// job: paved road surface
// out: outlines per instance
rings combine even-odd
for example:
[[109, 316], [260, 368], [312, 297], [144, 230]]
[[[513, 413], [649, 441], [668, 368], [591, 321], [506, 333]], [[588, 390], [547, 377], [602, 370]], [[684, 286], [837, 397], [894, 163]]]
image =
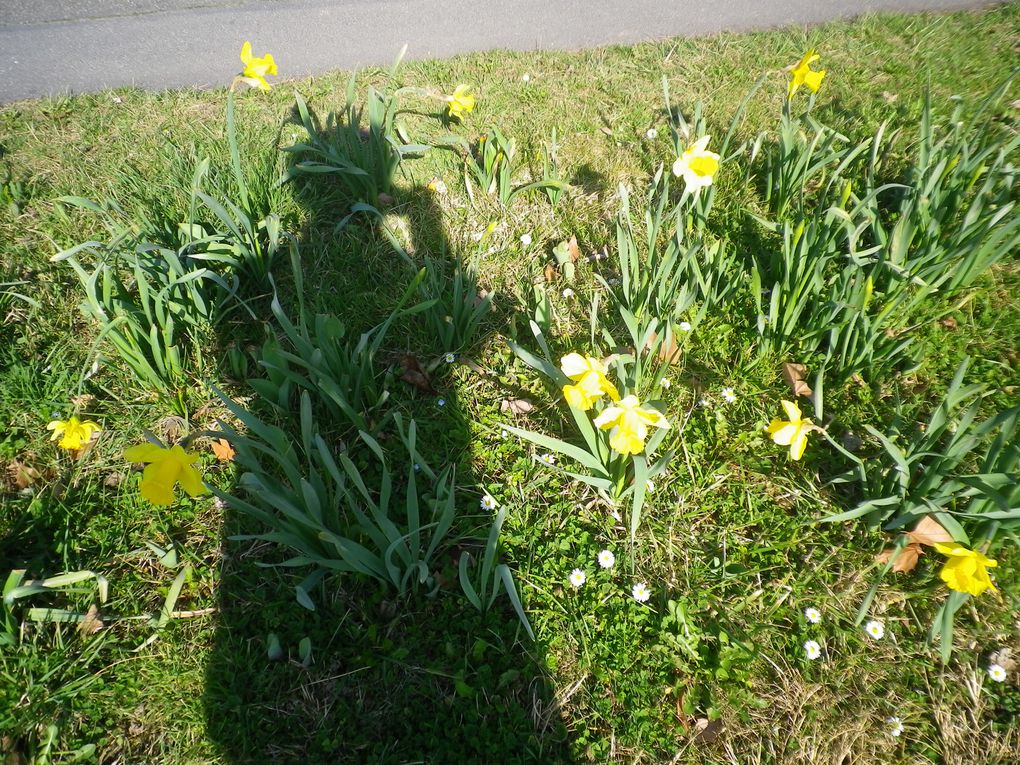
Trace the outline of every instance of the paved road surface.
[[67, 92], [86, 92], [127, 85], [157, 88], [226, 84], [238, 70], [237, 54], [243, 41], [250, 38], [256, 54], [272, 51], [285, 77], [298, 77], [337, 69], [389, 63], [405, 42], [409, 44], [408, 58], [444, 57], [463, 52], [494, 49], [564, 49], [733, 30], [758, 29], [793, 23], [807, 24], [883, 10], [944, 10], [988, 5], [986, 1], [951, 0], [120, 0], [0, 0], [0, 102]]

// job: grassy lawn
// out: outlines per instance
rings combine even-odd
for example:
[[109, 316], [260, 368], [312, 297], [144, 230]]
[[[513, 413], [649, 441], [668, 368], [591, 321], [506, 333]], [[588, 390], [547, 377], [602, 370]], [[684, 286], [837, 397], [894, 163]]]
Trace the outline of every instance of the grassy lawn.
[[[432, 147], [401, 162], [392, 189], [360, 198], [380, 211], [351, 213], [350, 175], [294, 171], [309, 138], [294, 97], [298, 92], [318, 121], [343, 110], [349, 73], [288, 81], [285, 59], [271, 93], [238, 88], [235, 119], [248, 205], [232, 174], [225, 90], [151, 93], [128, 89], [0, 106], [0, 530], [0, 578], [17, 569], [35, 580], [83, 570], [102, 576], [53, 586], [4, 603], [0, 624], [0, 751], [6, 763], [105, 763], [1015, 763], [1020, 746], [1020, 675], [1010, 655], [1020, 651], [1015, 427], [981, 433], [952, 475], [992, 474], [969, 495], [937, 499], [942, 474], [922, 460], [910, 529], [927, 512], [997, 561], [994, 590], [959, 601], [951, 636], [928, 636], [952, 595], [938, 575], [947, 558], [927, 544], [912, 570], [884, 572], [879, 553], [909, 543], [905, 527], [868, 517], [820, 523], [875, 496], [862, 482], [834, 482], [859, 460], [872, 472], [887, 461], [880, 437], [899, 425], [898, 448], [923, 437], [960, 364], [969, 359], [964, 383], [985, 386], [951, 415], [943, 444], [966, 432], [969, 401], [977, 423], [1020, 406], [1020, 267], [1015, 248], [970, 282], [926, 293], [910, 317], [876, 337], [913, 340], [907, 355], [854, 368], [827, 359], [835, 341], [808, 346], [821, 324], [781, 337], [768, 280], [759, 306], [753, 281], [783, 244], [783, 221], [821, 220], [827, 206], [865, 198], [869, 182], [885, 184], [878, 215], [895, 224], [928, 94], [938, 132], [954, 115], [1006, 144], [1020, 133], [1020, 86], [1013, 80], [985, 114], [976, 110], [1010, 74], [1020, 48], [1020, 5], [977, 12], [870, 17], [816, 27], [587, 50], [473, 55], [357, 74], [357, 90], [405, 88], [392, 130], [396, 142]], [[224, 266], [240, 279], [220, 309], [176, 334], [183, 372], [166, 385], [145, 380], [80, 306], [86, 293], [69, 262], [52, 257], [87, 241], [151, 242], [173, 250], [222, 226], [211, 205], [192, 195], [195, 179], [210, 196], [278, 219], [282, 235], [268, 276]], [[378, 496], [391, 469], [396, 518], [419, 485], [426, 526], [399, 541], [438, 536], [438, 508], [448, 499], [453, 522], [413, 585], [385, 584], [370, 575], [333, 571], [320, 580], [244, 503], [287, 517], [271, 486], [287, 470], [259, 447], [248, 413], [278, 427], [308, 484], [293, 495], [304, 513], [315, 514], [312, 435]], [[619, 206], [629, 196], [637, 242], [643, 241], [649, 181], [678, 158], [673, 132], [700, 109], [715, 152], [755, 84], [723, 157], [704, 220], [673, 176], [668, 209], [679, 204], [683, 240], [730, 253], [711, 297], [699, 292], [669, 323], [676, 351], [650, 356], [642, 379], [615, 296], [628, 289], [617, 256]], [[507, 427], [583, 444], [557, 383], [524, 362], [543, 351], [530, 323], [541, 327], [555, 364], [569, 352], [611, 358], [609, 378], [658, 405], [670, 424], [654, 454], [674, 456], [652, 480], [635, 522], [636, 472], [601, 491], [567, 473], [586, 473], [578, 461]], [[282, 329], [301, 313], [331, 315], [347, 339], [393, 319], [368, 365], [352, 416], [322, 382], [279, 384], [280, 353], [311, 359]], [[790, 66], [814, 47], [826, 74], [809, 114], [835, 133], [833, 159], [796, 188], [785, 212], [764, 179], [777, 150]], [[153, 505], [124, 450], [149, 438], [188, 446], [213, 492]], [[483, 152], [492, 127], [516, 142], [516, 186], [541, 179], [551, 154], [566, 188], [555, 202], [540, 188], [501, 201], [478, 184], [460, 147]], [[798, 403], [826, 433], [810, 432], [804, 458], [792, 461], [765, 429], [794, 395], [782, 376], [784, 362], [804, 362], [815, 395]], [[479, 610], [462, 591], [462, 578], [493, 584], [480, 573], [496, 509], [504, 519], [497, 551], [523, 602], [526, 625], [505, 593]], [[60, 450], [45, 425], [74, 415], [101, 425], [99, 437], [82, 451]], [[1016, 141], [1001, 160], [1003, 196], [982, 213], [989, 220], [1018, 198]], [[477, 103], [459, 122], [445, 119], [443, 96], [468, 83]], [[864, 143], [882, 129], [887, 148], [869, 179], [870, 146], [839, 168], [839, 152]], [[962, 214], [943, 219], [935, 238], [957, 253]], [[340, 507], [360, 502], [356, 480], [329, 496]], [[370, 548], [366, 519], [343, 532]], [[574, 237], [579, 257], [558, 259], [553, 249]], [[210, 445], [225, 434], [236, 455], [216, 455]], [[998, 432], [1003, 460], [981, 461]], [[797, 117], [810, 102], [805, 87], [790, 102]], [[402, 431], [415, 421], [416, 449], [405, 449]], [[456, 300], [453, 273], [460, 262], [465, 296]], [[142, 276], [132, 272], [123, 289], [135, 296]], [[841, 243], [827, 274], [851, 256]], [[92, 199], [105, 209], [85, 209], [66, 197]], [[894, 247], [863, 237], [859, 250]], [[76, 257], [91, 270], [97, 257], [83, 249]], [[884, 627], [878, 640], [864, 630], [871, 619]], [[201, 262], [220, 269], [213, 246]], [[960, 157], [935, 175], [949, 178]], [[457, 311], [481, 316], [474, 328]]]

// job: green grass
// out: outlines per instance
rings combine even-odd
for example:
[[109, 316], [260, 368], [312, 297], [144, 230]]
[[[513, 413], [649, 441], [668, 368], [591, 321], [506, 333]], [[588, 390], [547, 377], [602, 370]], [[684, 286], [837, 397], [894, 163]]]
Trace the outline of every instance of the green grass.
[[[982, 679], [992, 651], [1019, 647], [1017, 549], [1001, 548], [994, 593], [973, 601], [959, 614], [954, 659], [946, 668], [924, 638], [945, 593], [933, 552], [912, 573], [887, 576], [870, 612], [886, 620], [887, 639], [871, 642], [854, 623], [855, 611], [878, 573], [873, 558], [891, 539], [860, 524], [817, 525], [818, 518], [845, 508], [853, 496], [825, 483], [843, 463], [818, 437], [796, 464], [762, 432], [786, 392], [776, 359], [757, 357], [751, 306], [709, 318], [685, 341], [668, 398], [679, 455], [650, 497], [633, 549], [628, 524], [592, 493], [535, 463], [531, 447], [502, 435], [501, 400], [528, 397], [537, 408], [512, 422], [549, 433], [564, 427], [555, 394], [514, 359], [504, 339], [528, 340], [534, 289], [556, 243], [575, 234], [585, 255], [612, 243], [618, 183], [640, 189], [659, 163], [673, 161], [660, 82], [667, 75], [674, 104], [687, 112], [702, 99], [712, 136], [721, 138], [738, 103], [764, 69], [773, 73], [749, 108], [736, 142], [775, 126], [786, 82], [782, 69], [816, 46], [828, 71], [814, 114], [858, 140], [884, 122], [913, 131], [927, 85], [943, 119], [955, 93], [974, 104], [1009, 74], [1020, 35], [1020, 8], [1014, 4], [976, 13], [873, 17], [816, 27], [560, 53], [494, 53], [407, 64], [397, 82], [448, 94], [461, 81], [473, 85], [479, 104], [459, 127], [438, 121], [439, 99], [410, 101], [398, 120], [414, 141], [433, 144], [451, 132], [473, 141], [492, 125], [517, 140], [521, 158], [538, 177], [537, 153], [558, 129], [560, 166], [574, 187], [554, 209], [541, 194], [518, 198], [506, 211], [476, 191], [470, 201], [457, 155], [441, 148], [406, 163], [386, 222], [415, 261], [476, 257], [480, 286], [495, 293], [493, 316], [466, 357], [481, 367], [437, 364], [432, 381], [447, 405], [393, 381], [394, 407], [416, 418], [429, 462], [457, 464], [462, 545], [472, 551], [492, 520], [477, 502], [487, 492], [510, 510], [502, 541], [538, 639], [530, 641], [506, 603], [484, 616], [467, 607], [456, 580], [456, 546], [445, 561], [439, 595], [397, 597], [369, 582], [334, 576], [314, 590], [315, 612], [297, 605], [293, 589], [307, 573], [261, 566], [290, 556], [276, 546], [229, 537], [260, 530], [207, 497], [154, 509], [137, 495], [137, 478], [119, 455], [147, 429], [168, 436], [175, 408], [138, 386], [106, 347], [93, 375], [95, 328], [77, 311], [80, 289], [69, 270], [48, 262], [55, 252], [103, 234], [97, 219], [53, 202], [62, 194], [114, 200], [168, 237], [186, 216], [193, 166], [209, 155], [214, 187], [231, 194], [222, 91], [112, 92], [0, 107], [0, 282], [19, 280], [39, 309], [14, 298], [0, 304], [0, 569], [27, 568], [34, 576], [90, 568], [111, 581], [102, 631], [82, 636], [73, 626], [29, 625], [17, 648], [0, 648], [0, 750], [15, 762], [38, 761], [53, 724], [49, 762], [653, 763], [1010, 762], [1019, 746], [1017, 673], [1001, 686]], [[298, 238], [310, 308], [335, 313], [356, 333], [384, 319], [413, 275], [379, 233], [361, 222], [335, 229], [346, 208], [334, 184], [305, 181], [274, 187], [287, 159], [277, 151], [300, 137], [294, 90], [320, 114], [342, 107], [347, 75], [335, 74], [237, 96], [241, 151], [253, 188]], [[1020, 268], [1013, 257], [952, 306], [955, 321], [918, 328], [925, 364], [909, 376], [826, 391], [827, 425], [835, 431], [888, 422], [896, 394], [910, 402], [919, 422], [938, 399], [963, 356], [974, 357], [970, 379], [991, 385], [988, 412], [1019, 402]], [[199, 339], [207, 362], [184, 395], [188, 431], [210, 428], [223, 413], [210, 385], [250, 399], [252, 392], [226, 360], [231, 348], [254, 375], [258, 348], [271, 330], [267, 300], [256, 293], [257, 321], [237, 317]], [[711, 226], [743, 248], [768, 246], [744, 212], [762, 209], [758, 190], [738, 172], [721, 176]], [[573, 300], [551, 285], [554, 350], [585, 348], [595, 266], [581, 261]], [[77, 463], [48, 443], [45, 422], [76, 409], [103, 423], [103, 438]], [[177, 571], [159, 564], [147, 542], [174, 547], [192, 569], [170, 624], [141, 651]], [[391, 331], [384, 355], [389, 366], [408, 350], [431, 362], [447, 351], [413, 318]], [[227, 489], [232, 470], [205, 455], [207, 479]], [[88, 608], [91, 596], [70, 594], [30, 602]], [[628, 597], [634, 582], [646, 581], [654, 593], [646, 606]], [[811, 638], [823, 644], [824, 660], [806, 662], [801, 644]], [[616, 568], [603, 572], [594, 561], [605, 547], [617, 553]], [[268, 634], [278, 635], [287, 660], [268, 660]], [[566, 579], [575, 566], [587, 569], [587, 585], [575, 591]], [[284, 257], [274, 271], [285, 296], [292, 287]], [[314, 663], [301, 667], [297, 645], [311, 640]], [[823, 623], [810, 626], [801, 613], [809, 605], [822, 610]], [[903, 718], [904, 736], [888, 736], [890, 716]], [[446, 195], [425, 188], [434, 177], [446, 182]], [[723, 387], [736, 389], [736, 403], [722, 403]], [[385, 75], [371, 70], [361, 80], [381, 84]]]

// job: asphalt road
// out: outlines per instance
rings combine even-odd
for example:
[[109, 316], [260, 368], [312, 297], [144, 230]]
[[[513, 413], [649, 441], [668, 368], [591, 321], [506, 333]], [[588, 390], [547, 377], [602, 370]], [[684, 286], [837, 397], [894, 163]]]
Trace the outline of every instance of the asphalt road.
[[299, 77], [337, 69], [389, 63], [404, 43], [408, 43], [408, 58], [444, 57], [465, 52], [496, 49], [573, 49], [597, 45], [773, 27], [788, 24], [809, 24], [876, 11], [949, 10], [990, 4], [965, 0], [504, 0], [124, 0], [0, 0], [0, 102], [64, 93], [88, 92], [129, 85], [158, 89], [186, 86], [204, 87], [228, 83], [239, 67], [237, 57], [242, 41], [251, 39], [256, 55], [272, 51], [284, 77]]

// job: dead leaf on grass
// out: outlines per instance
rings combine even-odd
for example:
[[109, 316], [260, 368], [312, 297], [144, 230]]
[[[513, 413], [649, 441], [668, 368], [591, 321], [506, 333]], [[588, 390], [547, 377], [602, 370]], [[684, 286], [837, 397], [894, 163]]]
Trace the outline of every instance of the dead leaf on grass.
[[544, 278], [547, 283], [551, 283], [555, 281], [557, 273], [556, 268], [554, 264], [550, 262], [545, 265], [544, 270]]
[[524, 399], [503, 399], [500, 404], [500, 409], [501, 413], [525, 414], [534, 410], [535, 406], [531, 401]]
[[235, 455], [235, 451], [229, 442], [222, 438], [215, 441], [211, 442], [210, 446], [217, 460], [222, 461], [232, 461]]
[[954, 317], [950, 316], [940, 320], [939, 323], [942, 326], [947, 329], [953, 330], [957, 329], [958, 325], [957, 321]]
[[35, 468], [29, 466], [19, 461], [15, 460], [8, 463], [7, 471], [14, 486], [20, 491], [28, 488], [42, 478], [41, 472]]
[[901, 549], [897, 556], [895, 548], [890, 548], [885, 550], [876, 556], [876, 562], [881, 563], [888, 563], [894, 554], [896, 556], [891, 569], [894, 572], [910, 572], [915, 568], [922, 551], [920, 545], [914, 542]]
[[[681, 352], [677, 344], [675, 335], [671, 333], [668, 343], [664, 342], [660, 344], [657, 354], [658, 359], [670, 364], [677, 364], [680, 362]], [[649, 340], [648, 347], [653, 346], [658, 339], [658, 335], [654, 332]]]
[[98, 608], [94, 603], [89, 608], [83, 620], [79, 623], [78, 628], [81, 633], [85, 635], [93, 634], [101, 630], [105, 625], [102, 619]]
[[813, 395], [813, 389], [803, 380], [808, 371], [805, 365], [797, 363], [784, 363], [782, 367], [783, 378], [795, 396], [800, 396], [809, 397]]
[[403, 372], [400, 379], [427, 394], [432, 395], [438, 395], [438, 393], [431, 384], [430, 378], [414, 353], [404, 353], [399, 362]]
[[695, 723], [694, 727], [695, 733], [695, 740], [707, 743], [715, 741], [721, 733], [723, 729], [723, 723], [721, 719], [710, 721], [706, 718], [699, 718]]
[[930, 515], [926, 515], [917, 525], [913, 530], [906, 534], [913, 542], [923, 545], [933, 546], [937, 543], [953, 543], [954, 539], [950, 533]]

